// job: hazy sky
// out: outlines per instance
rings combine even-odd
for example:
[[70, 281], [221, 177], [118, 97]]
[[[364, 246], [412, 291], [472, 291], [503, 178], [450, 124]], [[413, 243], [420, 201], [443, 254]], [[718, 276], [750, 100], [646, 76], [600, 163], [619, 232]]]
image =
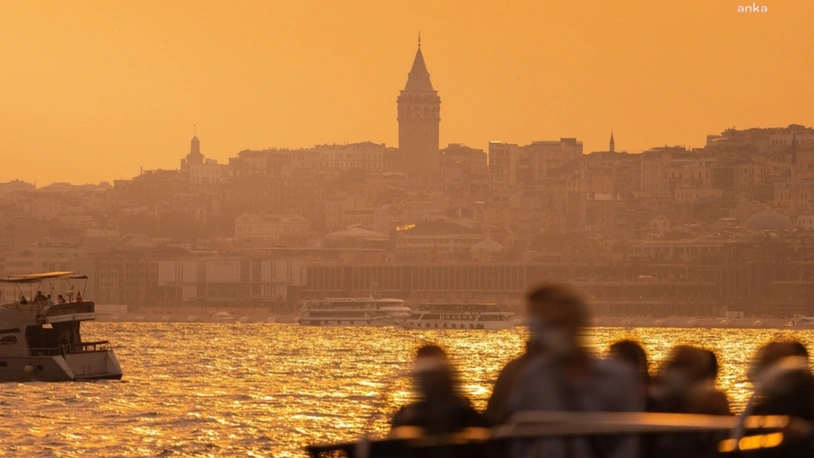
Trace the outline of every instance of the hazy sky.
[[4, 2], [0, 23], [0, 181], [18, 178], [43, 184], [53, 181], [94, 182], [132, 176], [144, 169], [175, 168], [187, 150], [195, 123], [205, 156], [223, 161], [245, 148], [302, 147], [318, 143], [372, 141], [397, 146], [396, 98], [406, 79], [415, 51], [418, 30], [432, 81], [442, 98], [441, 145], [455, 142], [485, 149], [489, 139], [523, 143], [572, 135], [584, 141], [586, 151], [605, 149], [611, 127], [615, 133], [617, 149], [636, 151], [663, 144], [702, 145], [706, 135], [730, 127], [771, 126], [795, 123], [814, 125], [813, 0], [760, 0], [769, 13], [737, 13], [737, 6], [747, 1], [715, 0], [511, 1], [447, 0], [398, 2], [358, 0], [308, 1], [52, 1]]

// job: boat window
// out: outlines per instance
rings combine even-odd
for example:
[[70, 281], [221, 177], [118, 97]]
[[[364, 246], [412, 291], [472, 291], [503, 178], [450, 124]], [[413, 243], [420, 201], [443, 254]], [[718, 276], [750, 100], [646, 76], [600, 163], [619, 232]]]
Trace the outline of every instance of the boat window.
[[8, 363], [4, 361], [0, 361], [0, 367], [8, 367]]
[[17, 337], [13, 335], [9, 335], [2, 338], [0, 338], [0, 345], [15, 345], [17, 342]]

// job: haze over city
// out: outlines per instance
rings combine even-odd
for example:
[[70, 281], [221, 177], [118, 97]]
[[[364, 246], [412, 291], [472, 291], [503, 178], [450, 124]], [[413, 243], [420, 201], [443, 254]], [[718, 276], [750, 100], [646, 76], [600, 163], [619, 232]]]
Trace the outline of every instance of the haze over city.
[[15, 3], [5, 5], [0, 22], [4, 83], [0, 89], [0, 154], [8, 159], [0, 170], [0, 180], [23, 179], [41, 186], [51, 182], [97, 182], [132, 177], [144, 169], [175, 169], [197, 124], [205, 156], [224, 162], [241, 150], [366, 141], [398, 146], [395, 99], [405, 82], [420, 30], [426, 62], [442, 101], [440, 144], [459, 143], [485, 150], [490, 139], [520, 143], [564, 137], [578, 137], [587, 152], [605, 149], [612, 128], [620, 151], [636, 152], [663, 145], [704, 146], [705, 136], [735, 126], [739, 128], [814, 124], [812, 75], [810, 24], [814, 11], [812, 1], [772, 2], [768, 13], [750, 16], [736, 13], [738, 1], [588, 2], [514, 1], [510, 7], [486, 1], [412, 2], [399, 7], [375, 1], [341, 2], [125, 2]]
[[335, 1], [247, 0], [79, 1], [4, 3], [0, 17], [0, 323], [0, 456], [174, 456], [579, 458], [814, 457], [814, 178], [814, 0], [697, 0]]

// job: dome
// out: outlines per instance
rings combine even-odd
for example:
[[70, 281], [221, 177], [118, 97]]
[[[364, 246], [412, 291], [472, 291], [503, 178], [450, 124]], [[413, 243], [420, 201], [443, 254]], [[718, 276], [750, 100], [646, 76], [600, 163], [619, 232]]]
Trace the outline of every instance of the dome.
[[498, 252], [503, 251], [503, 246], [490, 238], [477, 243], [470, 250], [470, 252]]
[[792, 223], [790, 218], [776, 212], [766, 210], [768, 211], [761, 211], [752, 215], [745, 221], [743, 225], [745, 229], [754, 231], [773, 230], [786, 230], [793, 229], [794, 225]]

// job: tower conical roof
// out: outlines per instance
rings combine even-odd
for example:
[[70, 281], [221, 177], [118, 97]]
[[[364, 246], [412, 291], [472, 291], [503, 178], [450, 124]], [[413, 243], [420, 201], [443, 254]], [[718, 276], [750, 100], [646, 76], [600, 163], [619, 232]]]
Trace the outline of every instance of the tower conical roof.
[[421, 49], [419, 45], [412, 67], [408, 76], [408, 80], [404, 89], [406, 91], [434, 91], [433, 87], [430, 80], [430, 75], [427, 69]]

